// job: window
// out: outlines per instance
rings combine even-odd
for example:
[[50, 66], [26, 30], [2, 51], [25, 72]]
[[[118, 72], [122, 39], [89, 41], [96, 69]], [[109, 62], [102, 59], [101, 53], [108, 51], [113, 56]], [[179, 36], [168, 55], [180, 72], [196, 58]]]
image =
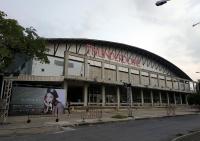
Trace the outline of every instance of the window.
[[88, 90], [88, 99], [89, 103], [102, 103], [102, 96], [101, 87], [97, 85], [93, 85], [89, 87]]
[[59, 60], [54, 60], [54, 64], [58, 66], [64, 66], [64, 62]]
[[109, 87], [105, 87], [105, 93], [106, 99], [106, 103], [116, 103], [117, 101], [117, 92], [115, 87], [107, 86]]
[[81, 76], [85, 75], [84, 74], [84, 63], [82, 62], [71, 60], [69, 60], [68, 65], [68, 75]]

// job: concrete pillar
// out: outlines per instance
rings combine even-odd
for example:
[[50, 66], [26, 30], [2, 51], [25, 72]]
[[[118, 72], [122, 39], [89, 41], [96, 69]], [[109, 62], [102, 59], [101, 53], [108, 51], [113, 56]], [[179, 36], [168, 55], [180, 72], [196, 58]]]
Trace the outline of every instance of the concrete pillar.
[[[196, 83], [192, 82], [193, 88], [193, 92], [196, 92], [195, 84]], [[189, 85], [189, 87], [190, 87], [190, 86]]]
[[169, 106], [170, 104], [169, 97], [169, 93], [167, 93], [167, 102]]
[[162, 96], [160, 90], [159, 92], [159, 97], [160, 105], [162, 105]]
[[144, 99], [143, 90], [141, 88], [141, 104], [144, 105]]
[[174, 103], [176, 106], [176, 94], [175, 93], [173, 94], [174, 98]]
[[186, 94], [185, 99], [187, 106], [188, 104], [188, 99], [187, 101], [188, 97], [188, 94]]
[[151, 89], [150, 93], [151, 99], [151, 105], [154, 106], [154, 102], [153, 91]]
[[67, 104], [68, 100], [67, 102], [68, 94], [68, 85], [66, 80], [64, 80], [64, 88], [66, 97], [65, 101]]
[[84, 85], [84, 106], [87, 106], [88, 104], [88, 85]]
[[159, 88], [160, 86], [159, 79], [159, 75], [157, 73], [157, 82]]
[[120, 105], [120, 90], [118, 86], [117, 88], [117, 106], [119, 109]]
[[180, 99], [180, 103], [182, 106], [182, 98], [181, 93], [179, 93]]
[[151, 76], [149, 72], [148, 71], [149, 82], [149, 86], [151, 86]]
[[180, 82], [181, 81], [177, 80], [178, 86], [178, 90], [180, 90]]
[[105, 77], [104, 74], [105, 74], [104, 71], [105, 70], [104, 67], [104, 63], [102, 61], [102, 66], [101, 71], [102, 75], [101, 73], [102, 79], [103, 81]]
[[133, 105], [133, 99], [132, 92], [132, 88], [131, 87], [129, 88], [130, 94], [130, 98], [131, 108]]
[[132, 87], [131, 90], [131, 102], [132, 106], [131, 104], [132, 107], [134, 103], [133, 100], [134, 89]]
[[116, 80], [119, 81], [119, 69], [117, 64], [116, 67]]
[[172, 85], [172, 89], [176, 89], [174, 87], [174, 81], [172, 77], [171, 79]]
[[84, 76], [87, 78], [89, 76], [89, 72], [88, 59], [86, 58], [84, 58]]
[[184, 92], [186, 89], [185, 90], [186, 86], [185, 87], [186, 84], [184, 80], [183, 82], [184, 86], [183, 84], [184, 88]]
[[141, 75], [141, 71], [139, 69], [139, 84], [141, 85], [142, 84], [141, 79], [142, 78]]
[[105, 106], [105, 102], [106, 98], [105, 97], [105, 86], [102, 86], [102, 106]]
[[68, 64], [69, 54], [66, 50], [64, 53], [64, 77], [66, 78], [68, 74]]
[[131, 83], [131, 70], [132, 69], [128, 68], [128, 82]]
[[167, 81], [166, 76], [164, 76], [165, 82], [165, 88], [167, 88]]

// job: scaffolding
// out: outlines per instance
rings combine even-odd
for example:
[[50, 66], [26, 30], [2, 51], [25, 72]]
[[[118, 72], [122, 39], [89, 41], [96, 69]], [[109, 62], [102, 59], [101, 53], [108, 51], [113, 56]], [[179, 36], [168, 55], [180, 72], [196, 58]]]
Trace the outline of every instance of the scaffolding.
[[0, 123], [5, 123], [6, 121], [6, 119], [8, 116], [9, 107], [10, 101], [12, 90], [12, 80], [6, 79], [8, 80], [3, 80], [2, 89], [0, 97]]

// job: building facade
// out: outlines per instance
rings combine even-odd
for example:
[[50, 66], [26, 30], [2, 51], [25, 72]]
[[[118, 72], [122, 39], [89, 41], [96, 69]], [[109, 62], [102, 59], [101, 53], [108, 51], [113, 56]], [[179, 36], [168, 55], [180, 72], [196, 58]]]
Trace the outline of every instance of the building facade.
[[[17, 88], [29, 88], [33, 89], [40, 88], [46, 88], [63, 89], [65, 92], [65, 101], [70, 101], [72, 105], [81, 107], [86, 106], [120, 107], [131, 105], [132, 106], [165, 106], [170, 104], [181, 105], [187, 105], [187, 96], [190, 94], [196, 93], [196, 87], [197, 83], [193, 81], [190, 77], [177, 67], [168, 61], [161, 57], [145, 50], [136, 47], [123, 44], [105, 41], [85, 39], [73, 39], [54, 38], [46, 39], [47, 43], [47, 48], [49, 48], [48, 57], [51, 63], [47, 64], [43, 64], [36, 60], [27, 61], [19, 76], [8, 77], [4, 77], [3, 88], [1, 94], [2, 98], [6, 90], [7, 80], [12, 81], [12, 91], [10, 99], [10, 107], [16, 106], [19, 103], [13, 100], [16, 95], [14, 91]], [[128, 88], [123, 84], [128, 84]], [[33, 105], [29, 105], [30, 107], [34, 107]]]

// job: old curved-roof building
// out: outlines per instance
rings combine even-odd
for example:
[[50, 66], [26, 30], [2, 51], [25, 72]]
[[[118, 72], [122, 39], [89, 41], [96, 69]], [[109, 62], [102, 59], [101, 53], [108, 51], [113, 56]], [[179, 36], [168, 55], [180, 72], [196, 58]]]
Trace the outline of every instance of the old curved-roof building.
[[[60, 101], [64, 104], [69, 100], [73, 106], [86, 106], [90, 105], [95, 106], [111, 107], [132, 106], [165, 106], [171, 104], [182, 105], [187, 103], [187, 95], [196, 92], [196, 84], [189, 76], [176, 66], [163, 58], [155, 54], [140, 48], [128, 45], [113, 42], [89, 39], [50, 38], [46, 39], [49, 50], [48, 55], [51, 64], [42, 64], [35, 60], [28, 61], [18, 77], [4, 78], [6, 80], [12, 80], [12, 87], [13, 91], [10, 106], [14, 111], [20, 107], [25, 109], [27, 103], [31, 108], [38, 107], [42, 107], [41, 97], [46, 93], [46, 89], [49, 88], [56, 89], [59, 94]], [[19, 91], [26, 93], [31, 93], [29, 98], [21, 93], [19, 95]], [[19, 101], [21, 97], [25, 101]], [[5, 80], [4, 85], [7, 85]], [[37, 93], [34, 96], [33, 92]]]

